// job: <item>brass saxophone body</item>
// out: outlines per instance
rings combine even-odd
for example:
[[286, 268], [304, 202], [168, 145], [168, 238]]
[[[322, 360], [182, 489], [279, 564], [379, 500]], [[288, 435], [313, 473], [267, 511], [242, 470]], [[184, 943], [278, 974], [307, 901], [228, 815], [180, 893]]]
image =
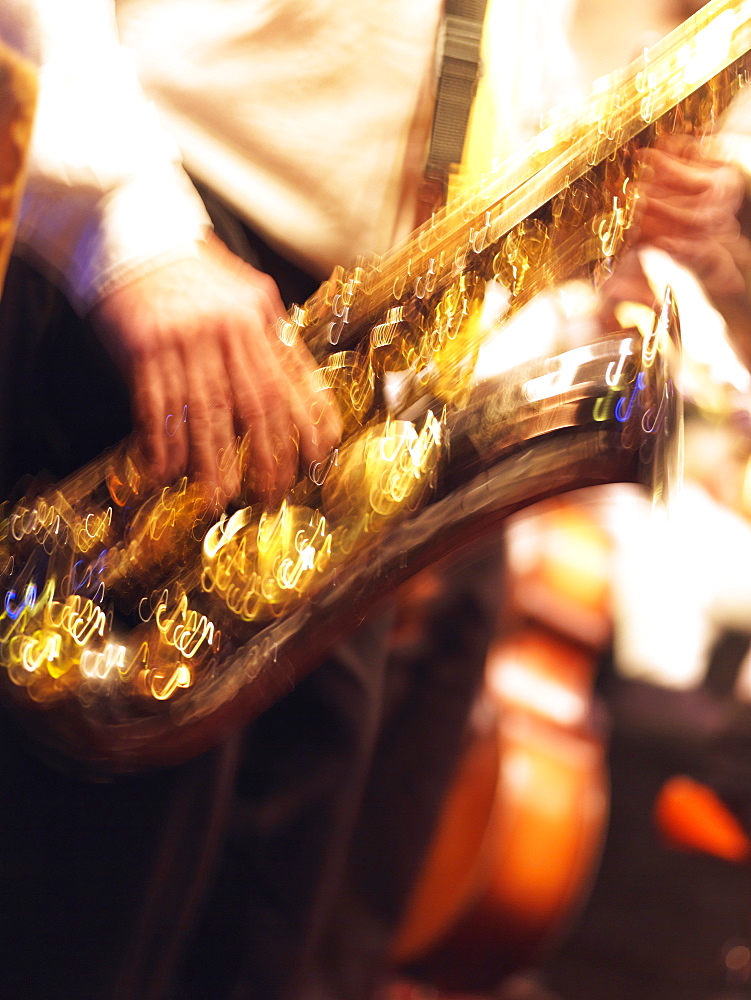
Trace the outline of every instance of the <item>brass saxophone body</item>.
[[[465, 404], [452, 412], [431, 397], [408, 419], [387, 417], [350, 437], [318, 486], [306, 482], [305, 504], [290, 497], [273, 513], [246, 507], [212, 521], [210, 499], [184, 482], [129, 510], [115, 501], [116, 464], [126, 462], [124, 449], [113, 454], [104, 479], [77, 504], [63, 488], [17, 505], [2, 525], [3, 602], [0, 624], [4, 698], [45, 747], [96, 770], [117, 771], [177, 762], [208, 747], [230, 728], [258, 714], [319, 662], [336, 638], [413, 572], [490, 530], [510, 513], [538, 499], [583, 486], [615, 481], [647, 482], [656, 470], [664, 470], [679, 408], [664, 344], [650, 352], [638, 330], [623, 330], [553, 358], [534, 361], [474, 385]], [[655, 338], [661, 339], [668, 327], [658, 323]]]
[[[48, 751], [105, 774], [179, 762], [217, 743], [228, 730], [259, 714], [313, 668], [349, 625], [415, 571], [497, 526], [513, 511], [556, 493], [605, 482], [643, 482], [660, 495], [674, 478], [682, 412], [673, 374], [679, 339], [677, 311], [669, 293], [651, 323], [604, 332], [583, 344], [506, 369], [492, 359], [509, 319], [540, 292], [574, 278], [600, 283], [615, 265], [634, 211], [633, 148], [663, 132], [713, 120], [745, 81], [744, 55], [751, 46], [751, 4], [713, 0], [682, 29], [650, 51], [649, 57], [597, 90], [579, 113], [558, 119], [463, 202], [451, 205], [388, 256], [336, 272], [306, 304], [293, 309], [278, 334], [287, 341], [302, 336], [319, 362], [318, 381], [336, 394], [345, 420], [342, 443], [323, 467], [309, 468], [276, 511], [241, 505], [218, 516], [214, 499], [200, 484], [182, 481], [160, 491], [148, 490], [125, 443], [51, 490], [18, 502], [0, 522], [0, 694], [23, 724]], [[684, 49], [718, 33], [717, 24], [728, 30], [720, 56], [689, 75]], [[490, 288], [505, 296], [501, 314], [488, 309]]]

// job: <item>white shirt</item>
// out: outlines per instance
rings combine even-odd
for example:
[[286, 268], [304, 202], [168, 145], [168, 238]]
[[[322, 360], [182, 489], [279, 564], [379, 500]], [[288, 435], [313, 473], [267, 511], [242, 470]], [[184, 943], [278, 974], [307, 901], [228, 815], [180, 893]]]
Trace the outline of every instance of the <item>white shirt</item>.
[[140, 80], [178, 142], [188, 169], [217, 191], [266, 238], [319, 275], [328, 275], [335, 264], [348, 264], [356, 251], [385, 251], [395, 239], [397, 209], [410, 137], [423, 84], [432, 76], [440, 4], [435, 0], [357, 0], [356, 5], [324, 0], [119, 0], [117, 7], [121, 38], [133, 50]]
[[[420, 112], [433, 75], [440, 0], [362, 0], [347, 6], [328, 0], [119, 0], [116, 17], [108, 0], [15, 0], [0, 12], [0, 33], [7, 37], [20, 10], [33, 10], [40, 22], [40, 99], [27, 188], [18, 231], [19, 244], [55, 274], [80, 312], [127, 277], [167, 259], [192, 253], [209, 223], [180, 163], [226, 198], [252, 226], [283, 252], [323, 277], [338, 263], [348, 265], [356, 253], [382, 252], [404, 232], [401, 195], [415, 187], [421, 152]], [[542, 95], [539, 68], [569, 60], [560, 32], [570, 0], [524, 0], [525, 17], [509, 20], [509, 34], [498, 39], [508, 64], [526, 75], [524, 116]], [[540, 51], [540, 24], [549, 46]], [[535, 27], [520, 39], [520, 23]], [[505, 108], [518, 119], [520, 107]]]

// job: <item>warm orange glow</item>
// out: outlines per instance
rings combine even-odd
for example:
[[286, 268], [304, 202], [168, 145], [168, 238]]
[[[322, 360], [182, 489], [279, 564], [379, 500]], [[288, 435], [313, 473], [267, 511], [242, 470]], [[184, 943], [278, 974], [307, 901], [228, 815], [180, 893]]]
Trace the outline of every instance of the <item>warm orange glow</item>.
[[657, 825], [664, 836], [675, 846], [685, 850], [704, 852], [732, 862], [746, 862], [751, 856], [751, 842], [738, 821], [710, 788], [685, 776], [675, 776], [664, 785], [657, 799], [654, 812]]

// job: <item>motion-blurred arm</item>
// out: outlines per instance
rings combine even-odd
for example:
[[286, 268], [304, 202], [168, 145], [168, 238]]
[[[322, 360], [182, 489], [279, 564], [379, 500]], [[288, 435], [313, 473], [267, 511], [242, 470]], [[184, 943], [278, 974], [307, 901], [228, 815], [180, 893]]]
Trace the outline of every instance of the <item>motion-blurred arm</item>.
[[185, 472], [234, 492], [239, 486], [236, 445], [242, 437], [249, 457], [250, 485], [263, 495], [275, 494], [290, 484], [298, 469], [298, 450], [306, 462], [320, 460], [336, 440], [339, 424], [326, 399], [314, 394], [309, 378], [312, 362], [301, 348], [282, 345], [270, 328], [284, 310], [274, 283], [234, 257], [212, 236], [204, 207], [181, 166], [179, 152], [143, 94], [127, 50], [119, 44], [113, 5], [95, 0], [16, 0], [0, 17], [0, 33], [10, 36], [24, 20], [33, 24], [40, 65], [40, 98], [27, 187], [18, 229], [18, 247], [61, 285], [79, 314], [89, 314], [129, 384], [137, 444], [157, 479], [169, 480]]

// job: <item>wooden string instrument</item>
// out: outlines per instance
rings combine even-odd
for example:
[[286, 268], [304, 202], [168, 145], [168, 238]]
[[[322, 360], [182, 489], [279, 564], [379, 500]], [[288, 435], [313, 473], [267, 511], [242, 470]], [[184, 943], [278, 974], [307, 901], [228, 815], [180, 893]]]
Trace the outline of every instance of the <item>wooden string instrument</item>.
[[[549, 500], [516, 524], [525, 533], [510, 531], [508, 582], [510, 608], [503, 634], [491, 646], [486, 666], [485, 686], [431, 845], [393, 947], [393, 962], [410, 981], [464, 993], [493, 990], [506, 975], [535, 964], [558, 942], [580, 910], [597, 867], [608, 818], [609, 787], [606, 757], [606, 727], [596, 705], [593, 688], [598, 659], [610, 636], [610, 541], [583, 498]], [[523, 547], [523, 560], [514, 556]]]
[[0, 294], [2, 289], [13, 240], [18, 209], [23, 191], [26, 162], [30, 145], [37, 95], [37, 80], [34, 66], [0, 40]]

